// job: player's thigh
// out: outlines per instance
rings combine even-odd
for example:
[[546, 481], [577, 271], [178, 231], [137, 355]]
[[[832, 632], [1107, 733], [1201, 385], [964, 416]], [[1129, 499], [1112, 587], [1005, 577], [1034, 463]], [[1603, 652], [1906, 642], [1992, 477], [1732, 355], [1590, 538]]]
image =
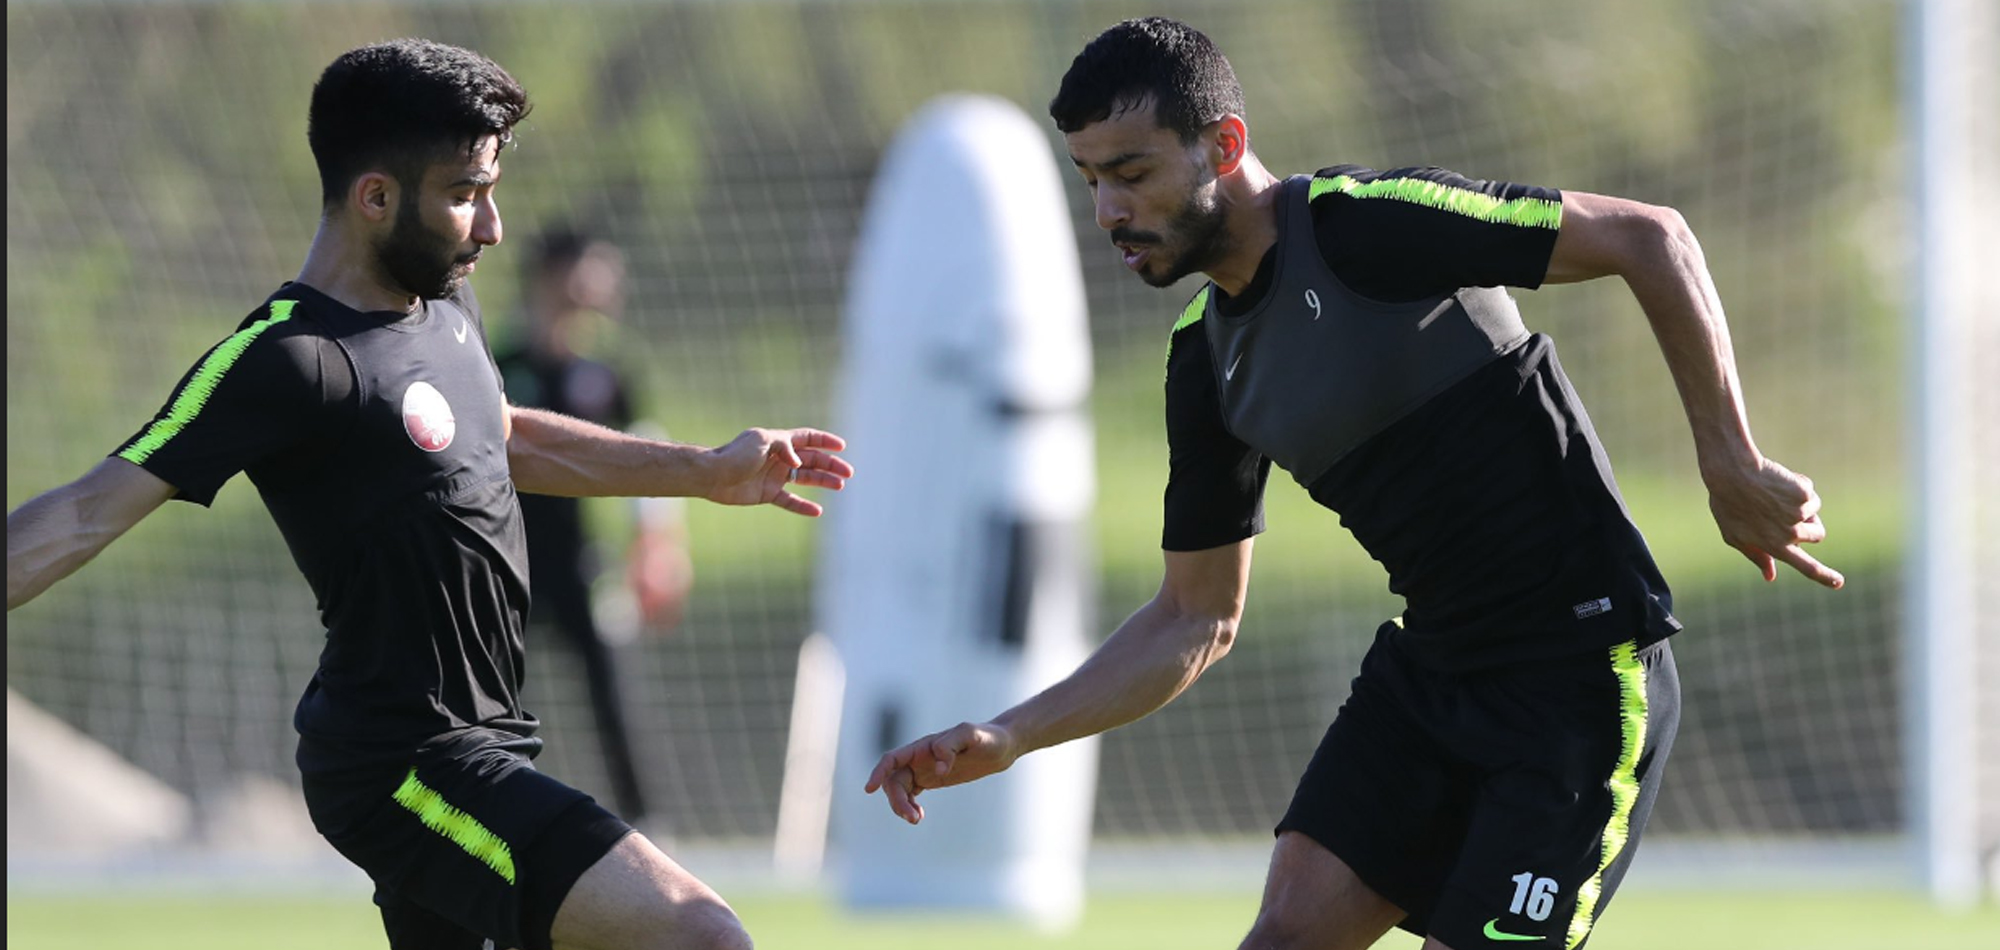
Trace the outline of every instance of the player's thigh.
[[534, 770], [523, 757], [497, 745], [473, 745], [467, 748], [423, 753], [393, 788], [371, 774], [307, 775], [306, 798], [315, 822], [336, 849], [370, 874], [394, 950], [436, 950], [461, 946], [458, 930], [500, 947], [548, 950], [549, 920], [569, 886], [631, 829], [580, 792]]
[[1258, 916], [1240, 950], [1357, 950], [1368, 947], [1405, 916], [1404, 911], [1368, 886], [1347, 863], [1310, 837], [1297, 832], [1280, 833], [1274, 851]]
[[674, 861], [641, 834], [629, 834], [579, 877], [555, 914], [551, 935], [555, 950], [748, 950], [752, 942], [734, 913], [717, 893]]
[[1628, 643], [1600, 658], [1551, 665], [1506, 686], [1513, 694], [1482, 705], [1491, 728], [1468, 737], [1505, 764], [1482, 776], [1464, 849], [1448, 880], [1425, 933], [1439, 942], [1460, 948], [1532, 940], [1568, 947], [1580, 946], [1604, 910], [1637, 849], [1678, 723], [1679, 692], [1670, 652], [1663, 643], [1640, 654]]
[[[1419, 934], [1460, 851], [1469, 822], [1474, 785], [1472, 773], [1439, 742], [1432, 724], [1438, 707], [1450, 707], [1451, 682], [1412, 665], [1391, 642], [1394, 626], [1386, 624], [1364, 661], [1349, 696], [1304, 771], [1277, 832], [1301, 835], [1340, 861], [1340, 868], [1403, 912], [1402, 926]], [[1287, 912], [1293, 905], [1279, 904], [1276, 911]], [[1273, 917], [1273, 926], [1285, 923], [1284, 917]]]

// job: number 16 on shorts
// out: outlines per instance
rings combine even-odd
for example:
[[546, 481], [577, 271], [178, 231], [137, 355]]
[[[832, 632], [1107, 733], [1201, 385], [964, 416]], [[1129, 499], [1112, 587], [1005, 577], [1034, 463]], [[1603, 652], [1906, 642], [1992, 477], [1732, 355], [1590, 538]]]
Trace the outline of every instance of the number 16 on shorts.
[[1535, 921], [1545, 921], [1552, 912], [1559, 887], [1555, 880], [1545, 877], [1537, 877], [1531, 872], [1523, 872], [1509, 878], [1515, 885], [1509, 912], [1518, 915], [1522, 914]]

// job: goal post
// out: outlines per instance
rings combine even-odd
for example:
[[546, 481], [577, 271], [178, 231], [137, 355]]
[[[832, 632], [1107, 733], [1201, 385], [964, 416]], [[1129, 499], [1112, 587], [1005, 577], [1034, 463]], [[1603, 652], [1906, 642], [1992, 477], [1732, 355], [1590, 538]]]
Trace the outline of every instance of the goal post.
[[2000, 704], [1990, 696], [2000, 664], [2000, 604], [1978, 587], [1992, 588], [2000, 568], [1991, 539], [2000, 528], [1993, 497], [2000, 484], [1993, 374], [1984, 368], [2000, 338], [1992, 328], [1999, 309], [1989, 271], [2000, 241], [1991, 210], [2000, 206], [2000, 190], [1993, 186], [1996, 123], [2000, 14], [1981, 0], [1915, 0], [1905, 10], [1906, 81], [1914, 230], [1911, 274], [1912, 510], [1906, 593], [1905, 699], [1908, 822], [1919, 879], [1936, 902], [1962, 908], [1979, 900], [1983, 862], [2000, 862], [2000, 810], [1981, 802], [2000, 795], [1991, 763]]

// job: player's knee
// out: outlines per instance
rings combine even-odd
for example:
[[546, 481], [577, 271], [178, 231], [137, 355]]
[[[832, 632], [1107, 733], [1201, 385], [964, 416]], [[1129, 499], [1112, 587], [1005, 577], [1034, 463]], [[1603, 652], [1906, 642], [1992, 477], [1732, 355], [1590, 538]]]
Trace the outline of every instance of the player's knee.
[[716, 911], [704, 924], [705, 935], [699, 943], [701, 950], [753, 950], [754, 942], [736, 915], [725, 906], [717, 905]]
[[645, 912], [627, 917], [602, 931], [585, 938], [554, 941], [557, 950], [753, 950], [753, 941], [734, 913], [721, 902], [703, 901], [674, 907], [670, 913]]
[[672, 926], [652, 945], [665, 950], [753, 950], [753, 941], [739, 919], [730, 908], [719, 900], [698, 900], [677, 908]]
[[733, 929], [722, 935], [716, 943], [711, 944], [712, 950], [754, 950], [754, 942], [748, 933], [738, 924]]
[[1394, 918], [1357, 912], [1348, 914], [1297, 913], [1266, 905], [1259, 913], [1249, 933], [1240, 945], [1240, 950], [1362, 950], [1373, 945], [1393, 924]]
[[1302, 929], [1290, 924], [1267, 912], [1259, 914], [1249, 933], [1241, 944], [1238, 950], [1304, 950], [1309, 946], [1303, 938]]

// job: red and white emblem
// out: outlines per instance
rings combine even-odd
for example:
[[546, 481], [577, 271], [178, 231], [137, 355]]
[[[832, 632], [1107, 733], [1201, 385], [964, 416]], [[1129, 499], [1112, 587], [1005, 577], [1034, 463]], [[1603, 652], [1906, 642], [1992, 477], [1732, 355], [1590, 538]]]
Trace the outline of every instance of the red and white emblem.
[[451, 443], [455, 433], [455, 416], [444, 396], [434, 387], [426, 382], [419, 381], [411, 385], [406, 392], [401, 406], [406, 432], [417, 446], [427, 452], [439, 452]]

